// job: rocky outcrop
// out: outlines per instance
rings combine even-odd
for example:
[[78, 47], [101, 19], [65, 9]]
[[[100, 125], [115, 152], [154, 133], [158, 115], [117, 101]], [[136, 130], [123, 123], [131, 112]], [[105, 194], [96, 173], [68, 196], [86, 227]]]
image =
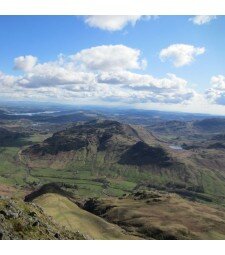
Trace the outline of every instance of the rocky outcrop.
[[33, 239], [48, 239], [52, 240], [69, 239], [85, 239], [80, 233], [76, 232], [71, 232], [55, 223], [50, 217], [46, 215], [40, 207], [32, 203], [26, 203], [21, 200], [17, 199], [10, 199], [6, 197], [0, 196], [0, 240], [13, 240], [20, 239], [18, 240], [26, 239], [24, 240]]
[[45, 160], [46, 163], [54, 159], [54, 162], [61, 157], [65, 158], [68, 157], [68, 161], [76, 161], [90, 162], [98, 164], [99, 157], [101, 157], [104, 165], [104, 167], [114, 164], [139, 166], [154, 165], [161, 167], [168, 167], [172, 164], [172, 160], [165, 150], [159, 144], [151, 134], [142, 128], [123, 124], [116, 121], [105, 120], [103, 121], [93, 121], [76, 125], [66, 130], [55, 133], [52, 137], [46, 139], [43, 143], [32, 146], [22, 152], [24, 156], [30, 159], [31, 165], [33, 160]]

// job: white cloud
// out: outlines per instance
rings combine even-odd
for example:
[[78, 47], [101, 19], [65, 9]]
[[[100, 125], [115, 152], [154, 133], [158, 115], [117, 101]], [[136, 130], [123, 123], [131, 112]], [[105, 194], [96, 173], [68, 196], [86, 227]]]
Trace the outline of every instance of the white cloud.
[[71, 57], [73, 61], [85, 69], [94, 70], [118, 70], [141, 69], [145, 67], [147, 63], [146, 60], [140, 58], [141, 54], [140, 50], [131, 48], [123, 45], [104, 45], [95, 47], [83, 50]]
[[94, 74], [92, 73], [82, 72], [66, 67], [57, 66], [57, 64], [47, 63], [43, 63], [45, 64], [40, 64], [33, 68], [32, 72], [28, 73], [25, 74], [22, 78], [17, 81], [17, 84], [24, 87], [36, 88], [40, 87], [44, 87], [69, 85], [86, 84], [90, 84], [94, 82]]
[[67, 57], [67, 56], [60, 55], [56, 61], [41, 64], [37, 64], [30, 69], [25, 68], [25, 74], [17, 81], [17, 85], [29, 88], [34, 88], [50, 86], [60, 86], [71, 85], [84, 88], [85, 84], [90, 90], [90, 86], [95, 86], [95, 73], [99, 73], [103, 71], [115, 71], [133, 69], [140, 69], [146, 64], [144, 59], [140, 59], [140, 50], [130, 48], [123, 45], [104, 45], [83, 50], [73, 55]]
[[209, 23], [213, 20], [216, 19], [216, 16], [202, 15], [199, 15], [195, 16], [189, 19], [189, 21], [191, 21], [194, 23], [192, 24], [199, 25], [203, 25]]
[[[195, 91], [191, 89], [187, 81], [172, 74], [168, 74], [166, 77], [158, 78], [148, 74], [136, 73], [132, 70], [141, 69], [145, 61], [141, 58], [140, 50], [127, 47], [123, 45], [105, 45], [83, 50], [73, 55], [67, 56], [61, 55], [54, 61], [43, 63], [38, 63], [34, 60], [32, 65], [27, 56], [17, 58], [16, 64], [20, 66], [20, 70], [24, 72], [19, 76], [9, 76], [0, 72], [0, 79], [1, 93], [7, 95], [24, 98], [37, 99], [69, 101], [77, 100], [75, 101], [83, 100], [86, 102], [94, 101], [111, 103], [111, 102], [128, 104], [133, 103], [149, 103], [182, 104], [191, 100], [196, 95]], [[33, 59], [38, 59], [34, 56]]]
[[[142, 101], [142, 102], [146, 101], [168, 103], [179, 103], [184, 102], [190, 99], [195, 96], [194, 90], [189, 88], [186, 80], [180, 78], [173, 74], [168, 74], [166, 78], [156, 78], [150, 75], [143, 75], [125, 71], [121, 72], [117, 72], [105, 73], [98, 75], [98, 82], [106, 84], [116, 85], [120, 85], [120, 93], [122, 90], [124, 93], [116, 96], [119, 97], [123, 96], [127, 99], [134, 101]], [[114, 91], [114, 101], [116, 94]], [[124, 94], [125, 92], [129, 94]]]
[[206, 98], [212, 103], [221, 105], [225, 105], [225, 76], [221, 75], [216, 75], [218, 76], [213, 76], [211, 79], [211, 88], [206, 91]]
[[127, 71], [122, 71], [120, 72], [105, 72], [98, 75], [98, 82], [101, 83], [114, 84], [118, 84], [127, 86], [132, 89], [137, 90], [150, 90], [155, 87], [155, 88], [172, 89], [170, 88], [176, 89], [187, 86], [187, 81], [176, 76], [177, 75], [171, 74], [167, 74], [168, 77], [166, 78], [159, 79], [147, 74], [144, 75], [131, 72]]
[[98, 28], [103, 30], [112, 31], [122, 30], [123, 28], [129, 24], [131, 24], [133, 27], [136, 23], [136, 22], [142, 18], [142, 16], [138, 15], [122, 15], [124, 16], [118, 15], [94, 15], [92, 16], [86, 16], [85, 19], [85, 23], [92, 27]]
[[7, 75], [0, 71], [0, 92], [2, 88], [6, 87], [8, 88], [14, 85], [17, 80], [17, 77], [11, 75]]
[[213, 87], [214, 88], [220, 90], [225, 90], [225, 76], [221, 75], [216, 75], [218, 76], [213, 76], [211, 79], [211, 83]]
[[128, 85], [137, 84], [135, 85], [141, 84], [145, 84], [149, 83], [152, 78], [152, 76], [148, 75], [143, 75], [126, 71], [122, 70], [124, 71], [108, 72], [103, 72], [97, 76], [97, 79], [99, 83], [105, 83], [115, 85], [121, 84], [119, 85]]
[[26, 55], [28, 56], [21, 56], [14, 59], [14, 68], [18, 70], [26, 71], [30, 71], [36, 64], [38, 60], [37, 57], [35, 57], [31, 55]]
[[167, 60], [171, 61], [175, 67], [179, 67], [187, 65], [191, 63], [195, 60], [195, 57], [204, 53], [205, 52], [205, 48], [203, 47], [196, 47], [192, 45], [184, 44], [173, 44], [168, 47], [161, 50], [159, 56], [161, 60], [163, 62]]

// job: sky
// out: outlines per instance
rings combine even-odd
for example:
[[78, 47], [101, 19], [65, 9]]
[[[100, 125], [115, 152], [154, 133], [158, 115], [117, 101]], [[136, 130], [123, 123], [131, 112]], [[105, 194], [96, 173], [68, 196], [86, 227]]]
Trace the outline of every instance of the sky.
[[78, 105], [101, 105], [149, 109], [220, 114], [225, 115], [225, 32], [225, 16], [220, 16], [0, 16], [0, 29], [1, 33], [0, 48], [0, 98], [6, 100], [23, 100], [55, 102], [66, 103]]

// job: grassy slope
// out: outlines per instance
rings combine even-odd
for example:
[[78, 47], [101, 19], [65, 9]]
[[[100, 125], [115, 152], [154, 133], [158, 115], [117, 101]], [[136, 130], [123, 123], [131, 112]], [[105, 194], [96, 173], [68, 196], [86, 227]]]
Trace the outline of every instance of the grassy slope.
[[[120, 196], [131, 191], [139, 181], [144, 180], [151, 183], [162, 185], [169, 182], [180, 182], [180, 175], [182, 178], [185, 174], [181, 171], [167, 172], [162, 172], [157, 170], [149, 172], [144, 171], [140, 172], [133, 167], [114, 165], [113, 169], [108, 169], [103, 166], [99, 168], [91, 165], [82, 161], [71, 162], [66, 168], [57, 168], [45, 167], [43, 168], [39, 167], [27, 170], [26, 161], [20, 162], [18, 154], [21, 148], [19, 147], [0, 147], [0, 183], [2, 184], [19, 187], [23, 189], [26, 186], [31, 185], [42, 184], [50, 182], [64, 182], [71, 185], [77, 185], [78, 189], [76, 192], [77, 195], [88, 197], [103, 196]], [[206, 194], [209, 194], [214, 197], [214, 202], [224, 204], [225, 200], [221, 198], [225, 191], [225, 187], [224, 183], [225, 177], [222, 164], [225, 159], [224, 155], [219, 155], [218, 159], [212, 154], [213, 150], [210, 150], [211, 158], [209, 160], [203, 159], [196, 161], [197, 159], [191, 156], [187, 156], [188, 152], [184, 151], [180, 152], [178, 156], [190, 166], [192, 166], [192, 170], [190, 172], [190, 182], [193, 183], [202, 185]], [[110, 182], [109, 186], [106, 189], [101, 183], [93, 180], [100, 177], [106, 177]], [[47, 137], [37, 134], [31, 137], [25, 138], [33, 142], [41, 141]], [[215, 165], [219, 169], [215, 170]], [[206, 156], [209, 158], [210, 154]], [[220, 160], [220, 166], [218, 163]]]
[[[47, 167], [42, 168], [40, 167], [28, 170], [26, 166], [26, 162], [20, 162], [18, 154], [21, 149], [18, 147], [0, 147], [0, 183], [18, 187], [36, 184], [42, 184], [50, 182], [64, 182], [73, 185], [77, 185], [78, 189], [76, 193], [81, 196], [120, 196], [132, 190], [139, 181], [144, 180], [156, 184], [163, 184], [169, 182], [180, 182], [177, 172], [181, 176], [185, 175], [180, 171], [175, 171], [172, 175], [168, 172], [162, 172], [157, 170], [149, 172], [139, 172], [135, 168], [124, 166], [114, 165], [113, 169], [108, 170], [104, 167], [92, 169], [93, 168], [90, 164], [82, 162], [71, 162], [67, 167], [63, 169], [59, 167], [54, 169]], [[210, 162], [214, 162], [212, 159], [207, 161], [205, 165], [198, 162], [194, 164], [192, 159], [186, 157], [186, 152], [181, 152], [179, 156], [182, 160], [186, 161], [188, 165], [193, 165], [192, 170], [190, 173], [190, 181], [193, 183], [199, 183], [204, 187], [204, 191], [208, 194], [216, 197], [223, 195], [225, 190], [224, 179], [220, 177], [223, 172], [222, 169], [222, 164], [216, 175], [214, 165], [218, 165], [217, 162], [212, 164], [211, 168], [209, 171]], [[109, 187], [105, 188], [102, 184], [94, 180], [95, 178], [104, 177], [105, 175], [110, 182]], [[42, 140], [46, 137], [36, 135], [32, 137], [28, 139], [34, 139], [34, 143]], [[224, 159], [220, 157], [220, 162]], [[223, 204], [224, 202], [218, 201]]]
[[18, 157], [19, 148], [15, 147], [1, 147], [0, 150], [0, 173], [1, 183], [21, 185], [24, 183], [24, 179], [26, 176], [26, 171], [25, 167], [21, 164], [20, 163]]
[[[104, 195], [120, 196], [128, 190], [130, 190], [135, 186], [136, 174], [135, 170], [128, 172], [124, 179], [116, 175], [110, 176], [110, 188], [104, 189], [101, 184], [93, 180], [97, 175], [90, 170], [88, 170], [84, 165], [82, 169], [81, 164], [73, 165], [67, 169], [53, 169], [47, 168], [31, 170], [32, 176], [27, 175], [27, 170], [25, 166], [18, 161], [18, 153], [21, 148], [15, 147], [6, 147], [4, 148], [0, 148], [0, 183], [4, 183], [6, 185], [24, 185], [28, 182], [36, 181], [42, 183], [57, 181], [63, 181], [67, 183], [78, 185], [78, 195], [87, 196], [106, 196]], [[208, 209], [200, 205], [198, 209], [194, 206], [194, 214], [193, 212], [192, 205], [188, 210], [189, 214], [185, 214], [186, 206], [175, 214], [171, 204], [170, 207], [152, 207], [147, 210], [151, 210], [154, 208], [155, 211], [152, 216], [153, 218], [158, 217], [158, 212], [172, 222], [178, 220], [171, 217], [178, 214], [179, 221], [186, 219], [191, 220], [198, 217], [197, 221], [192, 222], [190, 226], [201, 223], [197, 234], [204, 238], [225, 239], [225, 235], [221, 229], [219, 229], [220, 222], [225, 229], [223, 216], [220, 219], [220, 212], [210, 210], [210, 213], [207, 212]], [[213, 164], [211, 168], [212, 170], [211, 175], [208, 169], [210, 162], [207, 161], [207, 168], [203, 169], [202, 164], [199, 164], [199, 172], [201, 173], [202, 183], [207, 193], [222, 195], [224, 190], [224, 185], [223, 178], [219, 179], [213, 173]], [[152, 175], [146, 175], [146, 178], [150, 178], [153, 182], [164, 182], [164, 177], [155, 173]], [[75, 229], [77, 224], [75, 219], [81, 217], [83, 212], [79, 212], [77, 207], [77, 212], [74, 214], [70, 212], [74, 221], [71, 226]], [[102, 232], [96, 228], [95, 232], [99, 235], [101, 239], [109, 239], [106, 233]], [[54, 213], [54, 206], [57, 206], [56, 200], [48, 210], [49, 210], [57, 216], [56, 209]], [[84, 221], [83, 229], [89, 229], [90, 223], [92, 221]], [[98, 174], [106, 175], [109, 173], [101, 169]], [[67, 207], [65, 201], [61, 203], [62, 207]], [[35, 137], [36, 142], [42, 140], [42, 138]], [[9, 187], [2, 187], [4, 192]], [[171, 211], [169, 215], [165, 214], [168, 210]], [[168, 222], [163, 222], [159, 223], [168, 225]], [[64, 224], [68, 224], [66, 219], [64, 219]], [[132, 205], [128, 203], [127, 206], [132, 208]], [[58, 215], [59, 219], [63, 222], [63, 219]], [[110, 238], [120, 239], [115, 236]], [[208, 234], [204, 234], [206, 229]], [[74, 171], [78, 172], [74, 175]], [[172, 205], [176, 207], [176, 203]], [[131, 209], [130, 213], [134, 213]], [[131, 181], [125, 181], [126, 179]]]
[[[140, 238], [149, 239], [225, 239], [225, 210], [220, 208], [209, 206], [199, 203], [189, 201], [178, 196], [161, 193], [158, 197], [155, 193], [151, 196], [143, 199], [135, 199], [130, 196], [123, 199], [111, 198], [102, 199], [96, 210], [101, 210], [109, 206], [114, 206], [103, 215], [110, 223], [99, 217], [80, 208], [66, 198], [55, 194], [46, 194], [34, 200], [35, 203], [41, 206], [48, 215], [52, 216], [55, 221], [73, 231], [78, 231], [83, 234], [88, 238], [99, 239], [136, 239]], [[113, 224], [120, 224], [118, 226]]]
[[[94, 179], [99, 176], [83, 166], [74, 168], [74, 166], [64, 169], [39, 168], [33, 169], [28, 170], [25, 164], [19, 161], [19, 154], [20, 148], [16, 147], [0, 147], [0, 185], [7, 185], [7, 187], [16, 187], [16, 189], [10, 189], [12, 190], [11, 194], [15, 196], [18, 192], [18, 188], [23, 189], [23, 187], [33, 183], [42, 184], [50, 182], [63, 182], [67, 184], [76, 185], [78, 186], [77, 194], [83, 196], [107, 196], [105, 195], [119, 196], [131, 190], [135, 187], [136, 183], [132, 182], [126, 181], [120, 178], [111, 178], [109, 187], [106, 190], [101, 183]], [[4, 194], [3, 189], [5, 189], [4, 187], [0, 188], [0, 194]], [[103, 174], [104, 176], [104, 169]]]
[[70, 201], [66, 198], [59, 195], [53, 194], [46, 194], [34, 200], [34, 203], [36, 203], [42, 207], [46, 213], [53, 217], [55, 221], [66, 227], [71, 230], [75, 231], [77, 230], [88, 237], [92, 239], [134, 239], [134, 237], [126, 235], [122, 229], [116, 225], [107, 222], [99, 217], [81, 209], [76, 205]]
[[[77, 185], [79, 194], [83, 196], [91, 194], [94, 196], [110, 195], [115, 196], [119, 196], [127, 192], [125, 187], [120, 186], [120, 189], [115, 189], [112, 184], [107, 190], [103, 189], [101, 184], [92, 181], [93, 178], [101, 176], [105, 176], [109, 179], [115, 182], [122, 178], [124, 181], [128, 181], [134, 184], [134, 185], [142, 181], [149, 182], [150, 184], [163, 185], [167, 185], [168, 183], [181, 184], [189, 188], [202, 187], [205, 193], [214, 197], [213, 200], [221, 200], [220, 196], [224, 193], [225, 189], [224, 181], [225, 179], [224, 171], [220, 169], [216, 172], [217, 165], [217, 161], [211, 169], [208, 164], [204, 165], [204, 159], [201, 163], [196, 161], [194, 152], [186, 151], [182, 151], [178, 152], [168, 148], [174, 157], [179, 161], [183, 162], [187, 167], [181, 164], [174, 165], [171, 169], [163, 169], [151, 166], [144, 167], [140, 170], [135, 166], [118, 164], [114, 162], [108, 164], [111, 160], [110, 158], [105, 160], [109, 153], [99, 152], [95, 158], [89, 156], [87, 159], [85, 150], [76, 151], [76, 153], [71, 152], [67, 153], [60, 153], [54, 157], [48, 155], [42, 158], [39, 157], [30, 161], [24, 156], [24, 159], [31, 168], [31, 177], [27, 180], [41, 182], [43, 183], [57, 181], [62, 179], [67, 183]], [[148, 134], [142, 130], [138, 130], [138, 134], [142, 136], [151, 144], [157, 142], [157, 139]], [[220, 201], [221, 205], [225, 201]], [[210, 154], [207, 157], [213, 152], [209, 151]], [[224, 162], [225, 158], [221, 161]]]
[[117, 223], [132, 234], [140, 236], [147, 239], [196, 239], [225, 239], [225, 210], [217, 207], [208, 206], [202, 203], [192, 202], [175, 195], [170, 195], [162, 194], [157, 197], [153, 192], [153, 195], [144, 199], [133, 199], [131, 196], [123, 199], [111, 199], [113, 198], [102, 199], [99, 205], [98, 204], [95, 210], [101, 212], [101, 210], [109, 205], [113, 207], [107, 211], [104, 215], [111, 223]]

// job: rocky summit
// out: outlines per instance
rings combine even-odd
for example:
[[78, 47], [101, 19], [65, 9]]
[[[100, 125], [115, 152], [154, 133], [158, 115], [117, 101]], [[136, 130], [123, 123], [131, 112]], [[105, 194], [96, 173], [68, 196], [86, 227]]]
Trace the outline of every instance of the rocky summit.
[[30, 165], [34, 164], [36, 160], [45, 160], [45, 162], [50, 162], [54, 157], [55, 161], [63, 155], [65, 160], [68, 155], [68, 161], [71, 161], [71, 157], [73, 154], [73, 162], [80, 161], [88, 162], [93, 161], [98, 165], [103, 164], [108, 167], [114, 164], [140, 166], [152, 165], [162, 167], [167, 167], [172, 165], [172, 159], [158, 141], [151, 134], [141, 127], [122, 124], [116, 121], [105, 120], [101, 121], [98, 120], [85, 123], [76, 124], [70, 128], [56, 133], [51, 137], [45, 140], [43, 143], [37, 144], [23, 151], [23, 154], [30, 159]]

